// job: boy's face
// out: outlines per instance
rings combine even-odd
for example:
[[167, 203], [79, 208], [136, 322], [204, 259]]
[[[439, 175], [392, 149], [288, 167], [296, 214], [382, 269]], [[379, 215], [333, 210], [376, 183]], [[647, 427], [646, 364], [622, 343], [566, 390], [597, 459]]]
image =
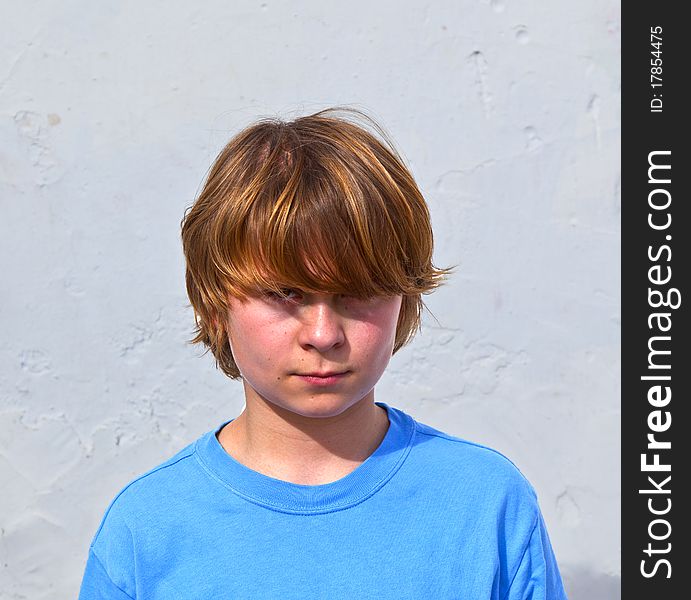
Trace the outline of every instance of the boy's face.
[[[322, 293], [307, 293], [296, 290], [286, 290], [286, 299], [268, 292], [242, 299], [231, 298], [227, 326], [227, 332], [235, 361], [242, 375], [248, 403], [256, 395], [286, 410], [308, 417], [325, 417], [338, 415], [367, 396], [373, 399], [373, 390], [391, 358], [402, 297], [398, 296], [359, 300], [352, 297]], [[332, 377], [317, 377], [335, 373]]]

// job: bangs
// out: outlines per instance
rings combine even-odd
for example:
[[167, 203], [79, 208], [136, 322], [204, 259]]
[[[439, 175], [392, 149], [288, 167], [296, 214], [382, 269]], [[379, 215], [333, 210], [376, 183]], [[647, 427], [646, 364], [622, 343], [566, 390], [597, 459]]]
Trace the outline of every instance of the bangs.
[[[251, 295], [259, 289], [279, 290], [288, 287], [363, 297], [424, 293], [435, 286], [438, 274], [431, 266], [431, 232], [426, 205], [415, 183], [391, 152], [378, 142], [361, 139], [363, 131], [351, 125], [350, 137], [340, 140], [322, 140], [315, 131], [307, 144], [290, 128], [284, 127], [271, 139], [254, 140], [256, 150], [251, 154], [246, 147], [238, 146], [231, 161], [239, 162], [234, 171], [255, 174], [235, 187], [239, 192], [234, 198], [232, 191], [224, 190], [224, 214], [217, 218], [219, 223], [212, 246], [214, 263], [225, 273], [226, 292], [237, 297]], [[256, 163], [247, 168], [239, 166], [246, 160]]]
[[407, 261], [402, 245], [381, 193], [373, 186], [354, 181], [343, 165], [329, 165], [331, 177], [313, 164], [310, 169], [300, 169], [301, 157], [295, 163], [296, 172], [269, 183], [248, 206], [247, 213], [235, 222], [234, 232], [226, 240], [234, 240], [225, 257], [234, 267], [230, 285], [233, 295], [249, 295], [258, 288], [277, 291], [287, 287], [313, 292], [327, 292], [365, 297], [411, 293], [411, 277], [403, 268]]

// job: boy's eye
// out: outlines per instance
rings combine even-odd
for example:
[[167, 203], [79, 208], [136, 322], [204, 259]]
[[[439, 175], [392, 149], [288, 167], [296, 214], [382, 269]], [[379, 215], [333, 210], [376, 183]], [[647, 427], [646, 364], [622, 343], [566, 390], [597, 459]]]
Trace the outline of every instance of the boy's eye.
[[271, 290], [267, 290], [262, 293], [270, 299], [282, 302], [293, 302], [301, 298], [301, 293], [297, 290], [290, 288], [284, 288], [277, 292]]
[[[277, 291], [269, 289], [262, 291], [262, 295], [272, 301], [283, 303], [297, 303], [305, 299], [305, 292], [294, 288], [282, 288]], [[335, 297], [341, 301], [358, 304], [368, 304], [374, 301], [375, 297], [369, 297], [365, 298], [346, 294], [339, 294]]]

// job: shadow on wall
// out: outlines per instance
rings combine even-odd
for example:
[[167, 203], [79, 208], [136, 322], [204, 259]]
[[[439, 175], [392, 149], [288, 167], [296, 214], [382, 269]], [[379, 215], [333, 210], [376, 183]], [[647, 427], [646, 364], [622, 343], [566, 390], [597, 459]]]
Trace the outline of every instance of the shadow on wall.
[[561, 571], [566, 593], [569, 600], [621, 600], [621, 581], [619, 575], [610, 575], [603, 573], [594, 572], [580, 567], [571, 567], [565, 566]]

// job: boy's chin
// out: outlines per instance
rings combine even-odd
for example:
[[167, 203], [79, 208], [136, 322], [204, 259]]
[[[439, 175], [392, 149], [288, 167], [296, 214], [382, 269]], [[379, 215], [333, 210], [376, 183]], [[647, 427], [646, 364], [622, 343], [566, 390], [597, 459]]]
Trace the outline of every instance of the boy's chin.
[[289, 401], [269, 401], [277, 412], [286, 414], [284, 416], [296, 415], [307, 418], [322, 419], [336, 417], [342, 414], [365, 399], [349, 398], [338, 394], [330, 393], [328, 394], [315, 394], [300, 400], [292, 399]]

